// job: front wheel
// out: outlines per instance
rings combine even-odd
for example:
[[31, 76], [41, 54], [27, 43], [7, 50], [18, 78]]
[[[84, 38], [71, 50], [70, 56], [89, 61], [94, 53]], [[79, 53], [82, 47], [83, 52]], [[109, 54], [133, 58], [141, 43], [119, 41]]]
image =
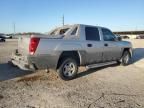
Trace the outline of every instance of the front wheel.
[[64, 80], [70, 80], [76, 77], [78, 70], [78, 65], [75, 59], [71, 58], [66, 58], [62, 60], [62, 64], [60, 66], [58, 70], [59, 74], [60, 77]]
[[123, 55], [121, 59], [121, 64], [124, 66], [128, 65], [130, 62], [130, 57], [131, 59], [129, 51], [124, 51]]

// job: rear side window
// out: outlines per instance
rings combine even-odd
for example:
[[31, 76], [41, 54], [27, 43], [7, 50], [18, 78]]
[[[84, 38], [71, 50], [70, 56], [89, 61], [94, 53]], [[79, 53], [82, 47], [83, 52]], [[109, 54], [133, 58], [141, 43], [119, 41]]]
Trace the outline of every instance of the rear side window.
[[100, 37], [98, 28], [94, 27], [87, 27], [85, 28], [86, 40], [99, 41], [100, 41]]

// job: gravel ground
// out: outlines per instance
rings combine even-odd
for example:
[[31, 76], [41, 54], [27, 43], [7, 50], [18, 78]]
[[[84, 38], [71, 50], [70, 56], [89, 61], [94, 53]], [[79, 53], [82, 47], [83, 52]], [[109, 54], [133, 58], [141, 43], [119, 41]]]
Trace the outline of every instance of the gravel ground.
[[23, 71], [15, 67], [10, 66], [6, 63], [10, 58], [11, 53], [17, 46], [16, 40], [9, 40], [5, 43], [0, 43], [0, 108], [144, 108], [144, 40], [130, 40], [133, 44], [134, 48], [134, 54], [131, 65], [125, 67], [117, 65], [117, 64], [100, 68], [90, 70], [86, 71], [85, 68], [81, 67], [77, 78], [73, 80], [69, 81], [62, 81], [59, 77], [58, 79], [57, 73], [51, 70], [49, 73], [43, 71], [39, 71], [35, 73]]

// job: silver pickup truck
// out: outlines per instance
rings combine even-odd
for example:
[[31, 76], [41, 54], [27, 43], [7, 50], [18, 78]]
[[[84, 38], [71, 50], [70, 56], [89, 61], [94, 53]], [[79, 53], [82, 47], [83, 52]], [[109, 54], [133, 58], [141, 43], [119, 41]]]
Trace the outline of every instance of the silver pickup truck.
[[78, 24], [74, 24], [76, 25], [68, 25], [61, 27], [55, 29], [51, 31], [46, 35], [39, 35], [23, 36], [19, 38], [18, 43], [18, 49], [12, 54], [11, 61], [13, 64], [24, 70], [50, 69], [54, 69], [58, 71], [60, 77], [65, 80], [70, 80], [74, 78], [76, 76], [78, 69], [79, 66], [84, 66], [89, 69], [89, 68], [93, 68], [107, 65], [112, 64], [117, 62], [122, 64], [123, 65], [128, 65], [130, 60], [132, 56], [132, 44], [129, 42], [123, 41], [118, 37], [117, 37], [108, 29], [103, 27], [86, 25]]

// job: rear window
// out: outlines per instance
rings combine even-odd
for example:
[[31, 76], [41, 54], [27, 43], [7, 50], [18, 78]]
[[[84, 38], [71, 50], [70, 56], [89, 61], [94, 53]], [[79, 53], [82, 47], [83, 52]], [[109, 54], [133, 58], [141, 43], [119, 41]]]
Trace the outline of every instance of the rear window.
[[77, 27], [72, 31], [71, 35], [76, 35], [78, 27]]
[[61, 29], [59, 34], [61, 35], [65, 33], [70, 29], [68, 28], [64, 29]]
[[53, 30], [50, 34], [51, 35], [55, 35], [57, 33], [58, 29]]
[[94, 27], [87, 27], [85, 28], [86, 40], [99, 41], [100, 41], [100, 37], [98, 28]]
[[70, 28], [66, 28], [62, 29], [64, 28], [58, 29], [60, 28], [54, 30], [49, 34], [52, 35], [62, 35], [68, 31], [69, 29]]

